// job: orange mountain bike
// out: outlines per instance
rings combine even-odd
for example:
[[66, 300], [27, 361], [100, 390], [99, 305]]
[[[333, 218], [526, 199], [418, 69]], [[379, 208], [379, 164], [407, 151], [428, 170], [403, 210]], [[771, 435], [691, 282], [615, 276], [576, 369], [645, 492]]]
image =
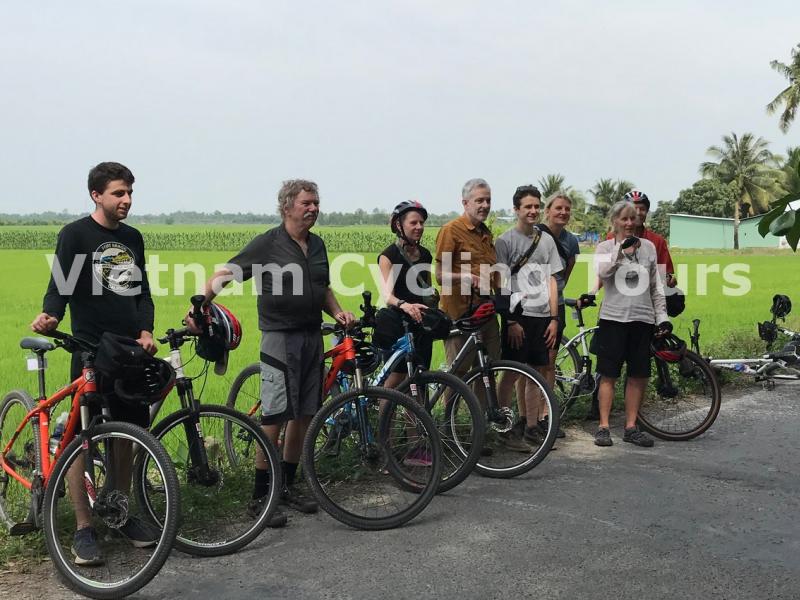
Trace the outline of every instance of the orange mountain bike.
[[[93, 364], [96, 350], [94, 345], [61, 332], [53, 332], [54, 343], [42, 338], [23, 338], [20, 347], [33, 352], [29, 367], [38, 373], [39, 395], [35, 402], [25, 390], [15, 390], [8, 393], [0, 405], [0, 518], [12, 535], [23, 535], [43, 528], [47, 550], [61, 578], [75, 591], [93, 598], [119, 598], [139, 590], [156, 575], [168, 557], [176, 536], [180, 507], [178, 482], [175, 469], [163, 447], [149, 432], [134, 424], [107, 420], [108, 408], [104, 395], [99, 392]], [[131, 467], [134, 456], [149, 456], [148, 478], [151, 485], [164, 491], [157, 509], [160, 535], [155, 544], [147, 548], [132, 547], [125, 533], [129, 519], [141, 519], [145, 514], [130, 492]], [[80, 377], [47, 398], [45, 391], [45, 354], [58, 347], [81, 354], [83, 369]], [[94, 529], [103, 557], [97, 564], [79, 566], [72, 561], [74, 532], [87, 526]], [[50, 424], [59, 404], [72, 396], [61, 437], [51, 436]]]

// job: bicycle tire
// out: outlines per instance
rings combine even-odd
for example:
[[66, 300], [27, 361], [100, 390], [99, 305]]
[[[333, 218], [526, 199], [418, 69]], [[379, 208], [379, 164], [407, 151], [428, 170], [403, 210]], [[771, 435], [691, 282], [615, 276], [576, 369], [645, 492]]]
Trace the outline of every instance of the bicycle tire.
[[[207, 557], [230, 554], [244, 547], [255, 539], [267, 526], [277, 507], [281, 486], [270, 485], [266, 499], [259, 507], [259, 511], [254, 518], [250, 511], [255, 473], [256, 449], [260, 450], [273, 481], [282, 481], [280, 462], [276, 449], [258, 424], [240, 412], [221, 405], [200, 405], [197, 411], [187, 408], [168, 415], [151, 432], [165, 448], [176, 467], [181, 494], [183, 510], [182, 519], [175, 541], [175, 548], [188, 554]], [[213, 466], [208, 476], [199, 475], [191, 460], [188, 431], [194, 431], [193, 416], [199, 418], [208, 460]], [[139, 464], [136, 471], [136, 488], [144, 505], [150, 508], [151, 502], [149, 490], [140, 477], [146, 465]], [[235, 447], [223, 450], [220, 446], [224, 431], [229, 431]], [[249, 448], [247, 454], [241, 451], [242, 446]], [[231, 453], [237, 458], [234, 462], [230, 460]]]
[[233, 382], [226, 401], [226, 406], [248, 415], [252, 414], [254, 421], [259, 422], [260, 412], [257, 407], [260, 406], [261, 368], [261, 364], [257, 362], [246, 366], [236, 377]]
[[[0, 467], [0, 519], [8, 529], [19, 523], [36, 521], [33, 514], [32, 495], [28, 488]], [[4, 398], [0, 407], [0, 452], [4, 448], [26, 416], [34, 408], [35, 402], [25, 390], [12, 390]], [[2, 460], [10, 462], [17, 473], [32, 482], [34, 473], [37, 469], [35, 450], [36, 440], [29, 422], [18, 437], [8, 456], [3, 456]]]
[[581, 357], [574, 345], [565, 345], [568, 340], [562, 338], [560, 347], [556, 356], [555, 365], [555, 385], [553, 390], [560, 405], [560, 418], [564, 418], [571, 405], [578, 396], [580, 391], [580, 383], [577, 378], [581, 375]]
[[661, 362], [670, 370], [671, 378], [678, 381], [677, 394], [673, 395], [673, 391], [664, 390], [657, 370], [657, 375], [651, 378], [637, 416], [637, 421], [641, 429], [661, 439], [668, 441], [684, 441], [692, 439], [704, 433], [716, 421], [721, 405], [721, 392], [717, 378], [705, 359], [693, 352], [687, 350], [682, 362], [670, 363]]
[[[402, 393], [407, 394], [413, 383], [422, 388], [421, 397], [426, 409], [433, 418], [438, 430], [442, 446], [443, 467], [438, 492], [441, 493], [452, 489], [463, 481], [472, 471], [479, 460], [485, 439], [486, 423], [483, 410], [477, 397], [463, 381], [454, 375], [444, 372], [426, 371], [420, 373], [413, 379], [405, 379], [396, 389]], [[449, 388], [453, 393], [446, 396], [441, 388]], [[437, 396], [431, 402], [431, 395]]]
[[[514, 361], [501, 360], [489, 362], [488, 368], [493, 373], [504, 372], [524, 376], [541, 394], [549, 416], [546, 433], [537, 446], [530, 446], [530, 453], [526, 452], [508, 451], [502, 447], [502, 442], [491, 434], [491, 421], [486, 436], [486, 445], [492, 448], [493, 456], [483, 456], [478, 462], [475, 469], [479, 474], [494, 478], [511, 478], [526, 473], [541, 463], [550, 451], [555, 443], [560, 421], [560, 411], [558, 403], [553, 392], [540, 374], [528, 365]], [[477, 367], [462, 377], [468, 385], [473, 385], [480, 400], [483, 393], [483, 386], [477, 382], [482, 375], [481, 367]], [[515, 415], [519, 414], [517, 407], [516, 385], [511, 388], [512, 397], [509, 403]], [[498, 378], [496, 374], [492, 379], [496, 388]], [[519, 460], [514, 458], [525, 456]], [[513, 424], [518, 427], [519, 422]]]
[[[413, 519], [431, 502], [438, 488], [442, 469], [440, 440], [436, 426], [431, 416], [411, 398], [395, 390], [375, 387], [367, 387], [360, 390], [352, 390], [334, 397], [320, 409], [311, 421], [304, 443], [303, 462], [306, 479], [320, 506], [334, 518], [353, 528], [375, 530], [395, 528]], [[429, 466], [406, 467], [407, 471], [417, 470], [428, 475], [417, 474], [410, 483], [417, 482], [421, 486], [413, 492], [398, 484], [396, 478], [405, 474], [396, 472], [384, 473], [383, 469], [388, 463], [387, 454], [404, 451], [407, 458], [412, 450], [428, 452]], [[343, 429], [341, 417], [351, 418], [346, 412], [351, 405], [357, 410], [356, 403], [361, 404], [368, 423], [357, 417], [356, 428]], [[393, 422], [382, 415], [386, 410], [398, 413], [399, 436], [395, 436], [385, 424]], [[317, 451], [330, 443], [329, 435], [337, 435], [335, 451]], [[388, 449], [388, 443], [403, 436], [404, 446]], [[422, 432], [410, 439], [407, 435], [407, 429], [412, 427]], [[362, 438], [362, 428], [370, 435], [379, 434], [372, 440]], [[385, 501], [390, 492], [401, 494], [390, 502]], [[329, 426], [329, 417], [338, 425]], [[370, 428], [369, 418], [375, 420]], [[360, 513], [354, 512], [364, 505]]]
[[[95, 490], [97, 499], [92, 510], [92, 525], [97, 531], [98, 544], [103, 546], [106, 557], [105, 565], [98, 568], [74, 566], [65, 549], [64, 544], [69, 545], [75, 530], [75, 524], [66, 511], [72, 510], [71, 493], [67, 493], [68, 485], [66, 475], [77, 456], [82, 452], [82, 439], [79, 435], [66, 447], [55, 464], [46, 488], [43, 506], [43, 527], [45, 542], [52, 562], [62, 580], [72, 589], [86, 596], [103, 600], [125, 597], [142, 588], [158, 573], [170, 554], [177, 530], [180, 513], [180, 498], [175, 470], [164, 448], [150, 433], [138, 426], [125, 422], [100, 423], [91, 429], [90, 438], [99, 451], [96, 460], [107, 461], [115, 444], [107, 443], [112, 439], [134, 444], [133, 453], [146, 452], [153, 460], [153, 469], [150, 474], [158, 477], [165, 490], [160, 535], [149, 557], [142, 557], [143, 565], [132, 575], [114, 574], [113, 567], [132, 563], [144, 553], [144, 549], [132, 549], [119, 531], [118, 521], [131, 517], [130, 495], [115, 489], [106, 489], [107, 481], [96, 480]], [[97, 581], [90, 578], [94, 575], [102, 575], [112, 579], [119, 576], [118, 581]], [[111, 465], [106, 465], [102, 473], [112, 473]], [[117, 543], [110, 553], [111, 545]]]

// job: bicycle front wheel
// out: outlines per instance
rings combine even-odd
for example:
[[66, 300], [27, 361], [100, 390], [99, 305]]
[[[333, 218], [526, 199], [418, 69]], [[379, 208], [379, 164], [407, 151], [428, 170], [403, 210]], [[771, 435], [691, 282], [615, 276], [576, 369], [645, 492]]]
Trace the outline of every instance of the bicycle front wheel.
[[[135, 425], [124, 422], [108, 422], [93, 427], [89, 436], [92, 455], [91, 465], [87, 466], [81, 436], [73, 440], [64, 450], [55, 464], [46, 488], [43, 507], [43, 528], [46, 545], [53, 564], [66, 584], [74, 590], [86, 596], [102, 599], [118, 598], [134, 593], [148, 583], [159, 571], [168, 557], [175, 539], [180, 512], [180, 498], [175, 470], [164, 449], [149, 432]], [[145, 457], [148, 463], [146, 476], [148, 485], [163, 489], [159, 504], [152, 508], [157, 517], [155, 522], [130, 492], [130, 466], [134, 456]], [[84, 564], [78, 567], [75, 547], [88, 537], [94, 537], [101, 554], [87, 561], [83, 552]], [[84, 529], [87, 516], [91, 530]], [[77, 524], [82, 524], [80, 533], [76, 535]]]
[[721, 404], [721, 393], [719, 384], [712, 369], [702, 357], [690, 351], [686, 351], [684, 358], [677, 362], [666, 362], [653, 357], [655, 376], [651, 377], [640, 407], [637, 419], [640, 428], [663, 440], [672, 441], [685, 441], [696, 437], [707, 431], [717, 417]]
[[[199, 556], [219, 556], [237, 551], [252, 541], [264, 530], [276, 508], [281, 486], [269, 485], [261, 502], [256, 502], [255, 478], [257, 468], [267, 471], [272, 481], [283, 481], [277, 451], [259, 426], [242, 413], [220, 405], [201, 405], [197, 412], [187, 408], [168, 416], [155, 427], [152, 434], [164, 445], [177, 470], [183, 508], [182, 519], [174, 546], [184, 552]], [[157, 507], [161, 500], [162, 490], [149, 486], [147, 480], [139, 478], [150, 470], [144, 462], [137, 470], [137, 482], [145, 507]]]
[[[32, 494], [19, 480], [0, 468], [0, 519], [8, 529], [23, 522], [32, 523], [36, 522], [32, 513]], [[28, 413], [34, 408], [34, 402], [27, 392], [15, 390], [8, 393], [0, 405], [0, 452], [3, 451]], [[17, 437], [14, 444], [2, 457], [2, 461], [18, 475], [31, 483], [36, 467], [35, 441], [32, 427], [28, 423]]]
[[442, 478], [438, 489], [440, 493], [452, 489], [464, 480], [472, 471], [479, 460], [484, 443], [486, 430], [485, 416], [477, 397], [465, 383], [455, 376], [447, 373], [427, 371], [420, 373], [413, 378], [404, 380], [396, 389], [402, 393], [408, 394], [412, 384], [416, 385], [418, 399], [431, 415], [437, 427], [442, 445]]
[[387, 529], [400, 526], [416, 516], [430, 503], [438, 488], [442, 469], [440, 440], [435, 423], [429, 414], [411, 398], [391, 389], [368, 387], [336, 396], [323, 406], [312, 420], [304, 441], [303, 468], [310, 487], [323, 509], [336, 519], [352, 527], [371, 530]]
[[[485, 476], [497, 478], [511, 478], [527, 472], [537, 466], [547, 455], [555, 443], [560, 421], [559, 405], [552, 391], [540, 374], [528, 365], [514, 361], [491, 361], [488, 367], [488, 376], [484, 383], [483, 372], [479, 366], [464, 376], [465, 382], [473, 388], [484, 406], [490, 406], [486, 400], [487, 384], [499, 405], [499, 415], [488, 414], [488, 425], [485, 445], [487, 450], [476, 465], [476, 471]], [[529, 428], [525, 429], [519, 414], [525, 414]]]

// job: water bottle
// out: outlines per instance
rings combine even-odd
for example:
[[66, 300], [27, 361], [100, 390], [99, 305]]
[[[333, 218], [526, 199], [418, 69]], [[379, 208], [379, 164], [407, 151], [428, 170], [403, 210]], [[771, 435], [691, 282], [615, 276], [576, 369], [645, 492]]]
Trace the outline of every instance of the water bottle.
[[68, 412], [62, 412], [58, 417], [56, 421], [56, 425], [50, 440], [50, 446], [49, 444], [50, 453], [54, 455], [62, 438], [65, 427], [68, 417]]

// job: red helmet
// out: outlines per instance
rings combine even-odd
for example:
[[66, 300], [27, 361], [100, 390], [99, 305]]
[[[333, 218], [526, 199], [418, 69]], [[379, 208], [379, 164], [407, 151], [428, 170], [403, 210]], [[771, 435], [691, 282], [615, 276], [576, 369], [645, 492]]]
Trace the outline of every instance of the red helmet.
[[478, 329], [495, 316], [496, 312], [494, 303], [490, 301], [481, 304], [476, 307], [471, 314], [466, 315], [457, 321], [458, 328], [463, 329]]
[[651, 351], [656, 357], [666, 362], [680, 362], [686, 353], [686, 346], [685, 342], [673, 334], [668, 334], [660, 337], [654, 337], [651, 342]]
[[234, 350], [240, 345], [242, 334], [241, 324], [233, 313], [223, 305], [216, 303], [212, 303], [206, 307], [210, 314], [211, 322], [215, 329], [215, 334], [220, 337], [223, 344], [226, 350]]
[[626, 201], [634, 203], [641, 203], [646, 205], [649, 211], [650, 206], [650, 202], [648, 196], [644, 193], [638, 190], [634, 189], [626, 193], [623, 198]]

